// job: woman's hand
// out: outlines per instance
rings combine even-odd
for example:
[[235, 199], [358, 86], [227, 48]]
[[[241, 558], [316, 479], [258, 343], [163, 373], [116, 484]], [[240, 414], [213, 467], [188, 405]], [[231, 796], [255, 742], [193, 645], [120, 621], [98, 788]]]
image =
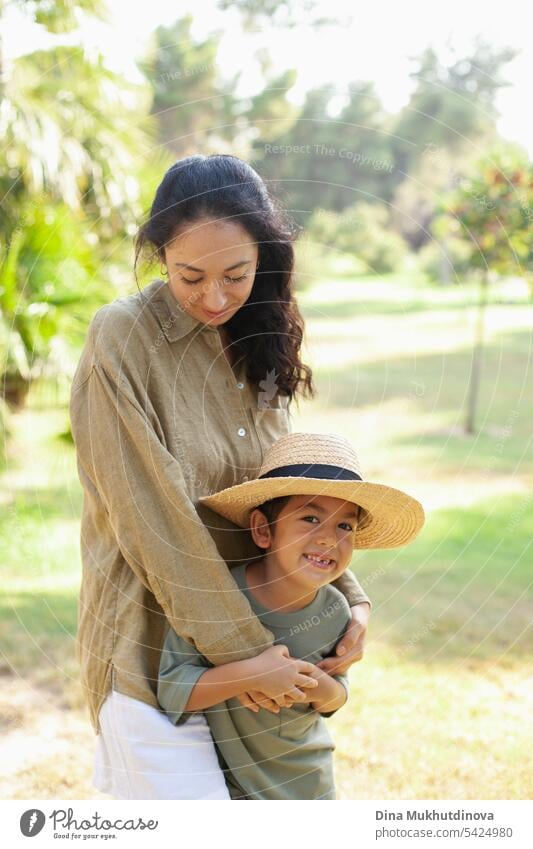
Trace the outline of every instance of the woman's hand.
[[[370, 606], [366, 601], [351, 607], [352, 620], [341, 640], [336, 644], [336, 656], [326, 658], [316, 664], [318, 668], [331, 675], [346, 672], [352, 664], [361, 660], [363, 656], [364, 644], [370, 613]], [[312, 691], [305, 689], [297, 694], [296, 698], [288, 694], [280, 695], [275, 699], [264, 692], [252, 689], [237, 697], [242, 705], [257, 712], [261, 706], [274, 713], [280, 712], [278, 706], [290, 707], [296, 702], [309, 702], [313, 701]], [[306, 675], [313, 676], [313, 669], [308, 667]], [[285, 646], [275, 646], [274, 649], [285, 649], [288, 657], [288, 651]], [[310, 663], [309, 667], [314, 667]]]
[[352, 620], [341, 640], [336, 644], [336, 655], [322, 660], [316, 665], [321, 669], [331, 675], [346, 672], [352, 664], [361, 660], [363, 656], [364, 644], [370, 613], [370, 606], [366, 601], [351, 607]]
[[[365, 601], [351, 608], [352, 620], [341, 640], [336, 644], [336, 656], [325, 658], [316, 664], [317, 668], [331, 675], [346, 672], [352, 664], [361, 660], [363, 656], [364, 643], [370, 614], [370, 605]], [[305, 691], [309, 694], [302, 700], [310, 703], [314, 700], [312, 691]], [[291, 707], [293, 702], [288, 699], [284, 707]]]
[[[346, 691], [343, 685], [313, 663], [313, 671], [309, 673], [317, 682], [317, 688], [305, 688], [304, 695], [296, 699], [287, 695], [283, 697], [285, 701], [282, 707], [291, 707], [296, 702], [310, 704], [316, 710], [330, 712], [336, 710], [346, 702]], [[280, 708], [276, 702], [264, 696], [261, 692], [254, 691], [246, 694], [246, 700], [242, 697], [238, 697], [242, 704], [257, 713], [261, 706], [273, 713], [279, 713]]]
[[283, 645], [277, 645], [244, 662], [249, 668], [248, 677], [250, 684], [245, 694], [237, 697], [243, 705], [253, 710], [254, 706], [263, 707], [275, 713], [279, 712], [279, 707], [290, 706], [296, 701], [307, 701], [306, 692], [308, 688], [316, 688], [318, 682], [312, 676], [315, 666], [310, 663], [297, 658], [291, 658], [287, 647]]

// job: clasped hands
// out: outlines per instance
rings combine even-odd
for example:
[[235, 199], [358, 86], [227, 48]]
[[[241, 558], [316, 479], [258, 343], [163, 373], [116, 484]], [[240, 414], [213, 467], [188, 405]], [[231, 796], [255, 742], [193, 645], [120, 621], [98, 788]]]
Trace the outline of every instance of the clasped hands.
[[[268, 659], [269, 653], [277, 660], [278, 671], [285, 662], [287, 669], [287, 684], [283, 691], [265, 687], [266, 692], [253, 688], [237, 697], [241, 704], [256, 713], [261, 707], [273, 713], [278, 713], [281, 707], [291, 707], [296, 703], [309, 703], [315, 701], [317, 688], [324, 674], [333, 675], [347, 672], [350, 666], [362, 659], [370, 609], [369, 603], [363, 602], [351, 608], [352, 620], [343, 636], [336, 646], [335, 655], [324, 659], [317, 664], [307, 662], [290, 657], [287, 647], [282, 645], [274, 646], [258, 657]], [[293, 665], [290, 670], [288, 660]], [[264, 680], [269, 681], [267, 675]]]

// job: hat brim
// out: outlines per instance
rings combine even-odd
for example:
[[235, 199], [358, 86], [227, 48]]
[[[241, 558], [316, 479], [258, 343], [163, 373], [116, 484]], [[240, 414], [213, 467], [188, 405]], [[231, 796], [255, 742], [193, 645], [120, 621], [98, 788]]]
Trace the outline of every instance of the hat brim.
[[240, 527], [249, 528], [249, 515], [252, 509], [271, 499], [293, 495], [322, 495], [346, 500], [361, 506], [367, 514], [357, 526], [354, 547], [360, 549], [400, 547], [409, 543], [417, 536], [425, 521], [425, 515], [421, 503], [402, 491], [389, 486], [366, 481], [350, 481], [302, 477], [272, 477], [264, 479], [256, 479], [224, 489], [212, 495], [201, 497], [200, 502]]

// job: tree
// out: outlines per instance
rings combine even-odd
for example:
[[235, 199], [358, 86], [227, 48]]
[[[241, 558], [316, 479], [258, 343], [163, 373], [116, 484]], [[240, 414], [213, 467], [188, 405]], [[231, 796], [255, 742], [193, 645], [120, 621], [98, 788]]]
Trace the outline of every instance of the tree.
[[294, 86], [296, 71], [274, 72], [267, 51], [259, 51], [258, 57], [264, 84], [254, 96], [240, 98], [235, 94], [241, 77], [240, 72], [229, 78], [224, 77], [218, 64], [219, 35], [215, 34], [202, 41], [195, 41], [191, 31], [193, 19], [189, 14], [169, 27], [157, 27], [148, 56], [140, 65], [152, 87], [153, 95], [151, 110], [157, 122], [160, 142], [177, 158], [196, 153], [233, 153], [248, 157], [251, 145], [257, 136], [268, 139], [279, 134], [294, 121], [296, 109], [287, 100], [287, 92]]
[[414, 82], [415, 86], [408, 103], [398, 114], [393, 124], [396, 167], [406, 174], [410, 173], [422, 150], [444, 148], [457, 151], [478, 137], [494, 133], [497, 114], [495, 105], [497, 92], [508, 84], [503, 75], [504, 66], [516, 56], [516, 50], [509, 48], [496, 48], [478, 39], [474, 44], [469, 55], [458, 56], [456, 50], [451, 51], [452, 59], [445, 65], [433, 48], [426, 48], [419, 57], [412, 58], [417, 67], [410, 75]]
[[[0, 384], [13, 404], [22, 403], [30, 379], [36, 375], [82, 301], [88, 310], [96, 302], [90, 295], [103, 290], [94, 280], [97, 262], [108, 262], [109, 254], [122, 249], [124, 231], [131, 233], [141, 212], [139, 183], [136, 178], [138, 159], [149, 144], [148, 126], [139, 127], [147, 109], [146, 87], [131, 85], [106, 68], [100, 56], [88, 56], [82, 48], [60, 45], [22, 55], [4, 66], [0, 107], [0, 131], [4, 142], [0, 157], [0, 188], [3, 198], [0, 212], [3, 243], [0, 247], [0, 329], [1, 341]], [[61, 0], [18, 4], [32, 19], [55, 33], [78, 26], [78, 12], [102, 11], [102, 3], [90, 0], [74, 3]]]
[[329, 210], [319, 209], [315, 211], [308, 224], [307, 235], [323, 249], [328, 248], [352, 255], [360, 261], [369, 273], [380, 274], [398, 270], [406, 254], [406, 245], [398, 234], [391, 231], [387, 207], [383, 204], [373, 204], [361, 201], [339, 213]]
[[219, 7], [224, 10], [236, 9], [240, 12], [245, 29], [251, 30], [264, 24], [280, 26], [287, 28], [301, 25], [302, 19], [313, 22], [314, 26], [332, 22], [331, 20], [315, 13], [317, 4], [316, 0], [299, 0], [297, 9], [293, 0], [218, 0]]
[[467, 412], [465, 428], [468, 433], [474, 433], [478, 391], [481, 373], [485, 315], [490, 280], [499, 274], [526, 277], [533, 294], [533, 237], [532, 220], [533, 198], [533, 166], [525, 151], [517, 145], [500, 145], [478, 161], [468, 178], [461, 179], [449, 202], [447, 219], [451, 231], [460, 236], [469, 247], [471, 266], [478, 270], [480, 285], [477, 325], [469, 387]]
[[207, 153], [218, 151], [228, 146], [235, 136], [233, 91], [238, 78], [223, 82], [220, 77], [217, 61], [219, 36], [215, 34], [200, 42], [194, 40], [191, 32], [193, 17], [188, 14], [169, 27], [159, 26], [155, 31], [147, 57], [140, 66], [152, 88], [151, 111], [157, 122], [159, 141], [177, 158], [200, 152]]
[[261, 168], [261, 173], [270, 179], [283, 181], [288, 203], [302, 224], [317, 206], [339, 212], [359, 200], [375, 202], [389, 197], [392, 168], [387, 134], [384, 131], [385, 113], [371, 83], [359, 82], [352, 84], [342, 106], [334, 113], [333, 106], [338, 97], [335, 88], [331, 83], [308, 91], [302, 106], [288, 128], [266, 142], [261, 133], [254, 145], [254, 160]]
[[31, 199], [22, 210], [23, 222], [0, 252], [0, 326], [1, 382], [0, 393], [13, 408], [20, 408], [24, 403], [31, 381], [39, 378], [48, 364], [51, 351], [62, 356], [64, 369], [69, 345], [81, 344], [89, 317], [112, 292], [112, 286], [99, 271], [100, 255], [95, 250], [86, 216], [42, 195]]
[[15, 59], [5, 86], [4, 98], [0, 106], [0, 124], [5, 146], [1, 155], [2, 173], [18, 191], [18, 196], [45, 193], [67, 203], [72, 209], [85, 208], [97, 216], [110, 234], [115, 227], [127, 225], [138, 212], [138, 187], [134, 178], [136, 159], [146, 145], [147, 136], [131, 118], [137, 104], [143, 115], [143, 93], [138, 88], [126, 83], [105, 67], [101, 57], [89, 58], [80, 48], [61, 46], [46, 50], [40, 50]]
[[[442, 196], [449, 193], [458, 174], [467, 172], [469, 164], [478, 157], [480, 149], [486, 148], [497, 137], [496, 122], [496, 94], [507, 83], [504, 77], [504, 67], [516, 54], [512, 48], [493, 48], [478, 39], [467, 56], [458, 56], [455, 50], [446, 64], [431, 47], [413, 60], [417, 65], [411, 76], [415, 83], [409, 102], [391, 122], [393, 155], [396, 175], [402, 179], [394, 197], [395, 225], [416, 251], [432, 239], [432, 222]], [[449, 264], [445, 240], [438, 245], [442, 259], [441, 282], [449, 282]]]

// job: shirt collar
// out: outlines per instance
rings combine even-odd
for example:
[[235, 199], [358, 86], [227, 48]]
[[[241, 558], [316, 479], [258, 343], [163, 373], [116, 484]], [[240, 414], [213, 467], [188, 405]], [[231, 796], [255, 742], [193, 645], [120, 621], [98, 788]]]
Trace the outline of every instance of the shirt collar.
[[165, 336], [169, 342], [176, 342], [193, 331], [217, 332], [217, 327], [199, 321], [186, 312], [174, 297], [168, 284], [164, 280], [156, 279], [142, 290], [142, 295], [149, 298], [149, 306], [158, 321]]
[[314, 599], [307, 605], [297, 610], [286, 612], [280, 612], [264, 607], [254, 596], [248, 585], [246, 574], [248, 563], [243, 563], [232, 569], [232, 575], [241, 591], [247, 596], [253, 611], [263, 623], [282, 628], [296, 628], [306, 620], [308, 622], [314, 615], [321, 616], [325, 606], [325, 602], [328, 592], [328, 584], [319, 587]]

